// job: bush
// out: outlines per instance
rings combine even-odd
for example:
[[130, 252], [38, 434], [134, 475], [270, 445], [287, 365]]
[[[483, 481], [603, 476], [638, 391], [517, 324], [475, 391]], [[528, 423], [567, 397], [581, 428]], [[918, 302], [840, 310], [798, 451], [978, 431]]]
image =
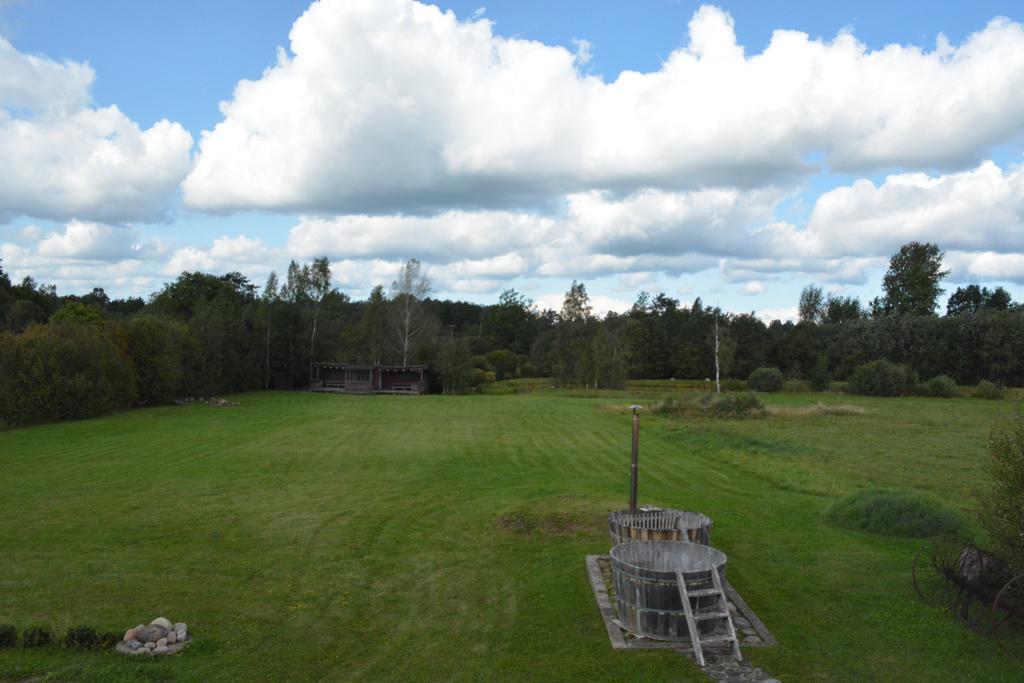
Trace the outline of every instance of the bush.
[[939, 398], [955, 398], [960, 396], [959, 388], [953, 379], [945, 375], [939, 375], [928, 380], [926, 384], [927, 395]]
[[998, 400], [1003, 398], [1005, 394], [1005, 387], [999, 384], [996, 384], [987, 380], [981, 380], [974, 390], [972, 396], [975, 398], [990, 400]]
[[808, 378], [811, 387], [816, 391], [829, 391], [832, 378], [828, 366], [828, 360], [826, 354], [819, 354], [816, 362], [809, 373]]
[[1011, 422], [994, 427], [989, 436], [987, 466], [992, 478], [991, 486], [982, 493], [980, 503], [980, 521], [992, 540], [996, 554], [1011, 564], [1017, 572], [1024, 572], [1024, 414], [1019, 413]]
[[920, 493], [903, 491], [863, 490], [833, 503], [826, 512], [827, 518], [834, 524], [840, 527], [888, 536], [919, 538], [961, 534], [967, 526], [960, 515], [944, 507], [940, 501]]
[[34, 648], [43, 647], [50, 644], [53, 640], [51, 631], [45, 626], [38, 625], [26, 629], [22, 635], [22, 646], [26, 648]]
[[176, 398], [192, 395], [199, 385], [197, 359], [199, 355], [199, 344], [186, 326], [180, 323], [155, 316], [142, 315], [133, 318], [126, 326], [127, 345], [136, 371], [138, 400], [148, 404], [163, 404], [172, 402]]
[[82, 649], [93, 649], [99, 647], [100, 643], [100, 637], [96, 630], [87, 626], [77, 626], [68, 629], [64, 640], [65, 646]]
[[748, 388], [746, 380], [736, 379], [722, 379], [720, 381], [721, 387], [723, 391], [746, 391]]
[[31, 327], [21, 335], [0, 334], [0, 420], [13, 424], [91, 417], [128, 407], [136, 400], [135, 373], [130, 361], [107, 329], [90, 325], [71, 325], [51, 324]]
[[116, 644], [122, 640], [122, 636], [110, 631], [106, 631], [98, 636], [97, 646], [102, 649], [110, 649], [116, 646]]
[[800, 379], [794, 379], [790, 380], [786, 380], [783, 384], [782, 391], [789, 393], [807, 393], [811, 391], [811, 386], [807, 381]]
[[747, 388], [752, 391], [771, 393], [780, 391], [783, 387], [784, 379], [780, 370], [773, 367], [760, 367], [751, 372], [747, 380]]
[[703, 411], [708, 417], [727, 418], [763, 418], [766, 413], [765, 407], [759, 398], [753, 392], [749, 393], [725, 394], [715, 396], [703, 395], [701, 401]]
[[902, 396], [910, 392], [918, 382], [918, 378], [915, 372], [905, 365], [891, 363], [885, 360], [878, 360], [859, 366], [853, 373], [849, 382], [849, 388], [853, 393], [874, 396]]
[[15, 646], [17, 641], [17, 630], [13, 625], [5, 624], [0, 624], [0, 649], [10, 648]]
[[703, 394], [683, 400], [676, 398], [668, 398], [653, 404], [648, 408], [652, 414], [679, 417], [722, 418], [742, 419], [747, 418], [763, 418], [766, 414], [766, 409], [758, 397], [752, 393], [738, 393], [736, 394]]

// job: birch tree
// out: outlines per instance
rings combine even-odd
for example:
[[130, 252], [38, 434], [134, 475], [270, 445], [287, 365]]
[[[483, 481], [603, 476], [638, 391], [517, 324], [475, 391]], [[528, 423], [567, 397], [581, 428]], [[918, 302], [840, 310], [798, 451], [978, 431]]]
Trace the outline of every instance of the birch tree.
[[313, 259], [312, 267], [308, 267], [308, 275], [304, 278], [307, 286], [307, 295], [312, 303], [312, 324], [310, 340], [310, 371], [315, 357], [315, 345], [319, 310], [324, 299], [331, 290], [331, 272], [328, 258], [326, 256]]
[[269, 276], [262, 295], [262, 299], [266, 308], [266, 331], [265, 388], [269, 390], [270, 372], [270, 365], [273, 305], [279, 299], [278, 282], [276, 272], [272, 271]]
[[409, 260], [400, 268], [397, 279], [391, 285], [392, 303], [392, 327], [394, 332], [396, 345], [402, 357], [402, 365], [407, 366], [415, 344], [425, 337], [430, 327], [430, 320], [423, 306], [423, 300], [431, 289], [431, 283], [423, 271], [422, 264], [414, 258]]

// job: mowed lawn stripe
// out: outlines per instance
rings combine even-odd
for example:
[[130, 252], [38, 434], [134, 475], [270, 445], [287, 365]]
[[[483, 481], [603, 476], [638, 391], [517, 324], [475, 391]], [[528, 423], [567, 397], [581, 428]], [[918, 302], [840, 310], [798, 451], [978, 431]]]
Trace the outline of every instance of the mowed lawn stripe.
[[[353, 397], [280, 392], [241, 394], [238, 407], [189, 406], [146, 409], [95, 420], [0, 432], [0, 539], [7, 569], [0, 577], [0, 623], [49, 623], [60, 631], [77, 622], [118, 629], [161, 614], [190, 622], [197, 640], [190, 652], [171, 660], [145, 661], [56, 649], [0, 652], [0, 679], [48, 675], [59, 680], [700, 680], [696, 668], [672, 652], [612, 652], [583, 571], [583, 554], [607, 551], [605, 515], [628, 502], [630, 417], [602, 409], [602, 404], [627, 405], [643, 397], [625, 393], [579, 398], [547, 393], [505, 396]], [[715, 517], [714, 542], [730, 555], [729, 577], [781, 641], [779, 648], [746, 651], [751, 660], [787, 680], [1015, 680], [1020, 669], [991, 643], [917, 601], [909, 582], [909, 563], [919, 542], [837, 530], [822, 515], [834, 498], [876, 483], [934, 491], [962, 511], [972, 508], [968, 487], [983, 480], [984, 437], [993, 420], [1014, 410], [1011, 402], [855, 399], [867, 415], [779, 417], [755, 421], [680, 422], [642, 415], [640, 501], [699, 510]], [[834, 398], [784, 395], [770, 399], [791, 406]]]

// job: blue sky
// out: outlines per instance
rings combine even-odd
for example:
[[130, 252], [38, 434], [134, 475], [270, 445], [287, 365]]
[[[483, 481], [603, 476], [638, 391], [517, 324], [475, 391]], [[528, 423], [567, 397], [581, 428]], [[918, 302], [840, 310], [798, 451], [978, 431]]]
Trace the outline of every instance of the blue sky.
[[[175, 267], [244, 271], [255, 281], [320, 251], [332, 255], [339, 285], [357, 297], [387, 279], [402, 255], [427, 261], [440, 295], [487, 302], [510, 285], [554, 306], [573, 278], [584, 280], [600, 309], [627, 306], [639, 289], [661, 290], [686, 301], [698, 295], [729, 310], [791, 316], [801, 286], [811, 282], [867, 300], [877, 294], [893, 234], [934, 241], [947, 250], [951, 290], [966, 280], [1005, 286], [1022, 299], [1024, 183], [1015, 172], [1024, 152], [1023, 96], [1010, 91], [1024, 80], [1019, 3], [720, 3], [708, 13], [692, 2], [441, 2], [458, 20], [412, 12], [410, 2], [331, 2], [310, 18], [298, 49], [288, 41], [292, 25], [309, 8], [306, 2], [72, 2], [65, 0], [0, 1], [0, 35], [7, 43], [12, 83], [0, 87], [0, 147], [22, 176], [0, 182], [0, 257], [6, 270], [56, 284], [65, 293], [103, 285], [116, 294], [147, 294], [172, 277]], [[731, 26], [749, 72], [778, 29], [807, 33], [807, 42], [760, 71], [766, 90], [727, 62], [694, 47], [690, 23], [700, 17], [708, 45], [730, 44], [720, 31]], [[501, 60], [511, 74], [505, 82], [485, 69], [441, 62], [453, 43], [468, 56], [484, 45], [511, 47]], [[952, 53], [928, 60], [902, 54], [879, 66], [881, 50], [893, 43], [932, 53], [942, 33]], [[40, 134], [82, 154], [33, 147], [15, 134], [18, 122], [35, 125]], [[818, 59], [829, 77], [795, 86], [788, 80], [803, 61]], [[611, 87], [625, 70], [641, 73], [650, 97]], [[93, 161], [105, 138], [119, 141], [118, 162], [98, 167]], [[62, 125], [113, 106], [121, 113], [101, 124]], [[467, 94], [455, 107], [417, 88], [421, 80], [439, 91]], [[665, 65], [679, 50], [690, 50], [695, 62], [673, 71]], [[851, 32], [862, 48], [842, 51], [835, 38]], [[350, 138], [331, 132], [340, 119], [355, 122]], [[809, 104], [771, 98], [791, 87]], [[485, 35], [461, 30], [482, 20], [492, 22]], [[986, 59], [996, 66], [973, 71], [962, 64]], [[242, 79], [257, 83], [250, 94], [235, 96]], [[74, 74], [68, 64], [91, 68], [92, 80]], [[548, 47], [527, 58], [528, 40]], [[57, 113], [47, 97], [71, 101]], [[543, 108], [565, 92], [565, 100], [550, 112]], [[225, 130], [203, 140], [220, 123]]]

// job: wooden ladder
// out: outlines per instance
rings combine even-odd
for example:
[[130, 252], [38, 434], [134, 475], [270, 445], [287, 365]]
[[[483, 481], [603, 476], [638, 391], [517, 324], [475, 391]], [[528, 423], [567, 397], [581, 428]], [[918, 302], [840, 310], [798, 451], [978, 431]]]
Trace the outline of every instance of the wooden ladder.
[[[706, 665], [703, 650], [703, 646], [721, 643], [731, 643], [732, 652], [737, 661], [743, 661], [738, 641], [719, 573], [715, 568], [710, 570], [712, 587], [693, 590], [688, 590], [686, 577], [682, 571], [676, 571], [676, 577], [696, 661], [701, 668]], [[713, 620], [724, 620], [726, 627], [726, 633], [701, 636], [698, 627], [698, 622]], [[714, 595], [718, 600], [718, 604], [710, 609], [703, 609], [699, 612], [694, 612], [690, 599]]]

